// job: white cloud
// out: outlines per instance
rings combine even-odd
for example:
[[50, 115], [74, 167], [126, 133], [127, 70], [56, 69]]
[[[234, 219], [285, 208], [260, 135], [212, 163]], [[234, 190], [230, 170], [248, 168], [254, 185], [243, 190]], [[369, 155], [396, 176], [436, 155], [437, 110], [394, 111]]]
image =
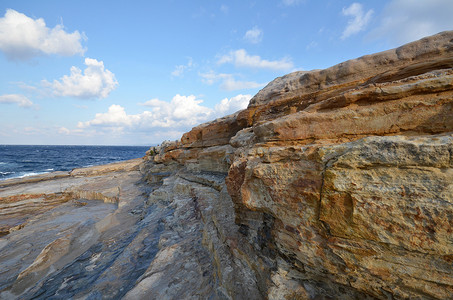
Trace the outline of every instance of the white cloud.
[[255, 55], [256, 56], [250, 55], [244, 49], [240, 49], [235, 51], [232, 51], [228, 54], [223, 56], [218, 60], [218, 64], [230, 63], [234, 63], [238, 67], [243, 67], [264, 69], [279, 70], [288, 70], [293, 68], [294, 66], [292, 62], [289, 58], [284, 58], [280, 60], [272, 61], [267, 60], [263, 59], [259, 56]]
[[59, 135], [60, 134], [68, 135], [72, 132], [70, 130], [64, 127], [60, 127], [58, 130]]
[[261, 42], [263, 37], [263, 31], [256, 26], [246, 32], [244, 36], [244, 39], [249, 42], [253, 44], [256, 44]]
[[244, 95], [240, 94], [236, 96], [229, 99], [227, 98], [221, 100], [215, 107], [215, 111], [216, 111], [218, 115], [227, 115], [246, 108], [247, 107], [249, 102], [252, 97], [251, 95]]
[[[105, 113], [97, 113], [92, 120], [78, 123], [77, 130], [88, 133], [93, 134], [93, 130], [99, 132], [109, 131], [118, 134], [134, 134], [138, 132], [161, 132], [164, 136], [168, 131], [173, 135], [180, 137], [182, 133], [199, 124], [234, 112], [238, 110], [246, 108], [252, 95], [238, 95], [230, 99], [226, 98], [222, 100], [212, 109], [202, 105], [203, 100], [197, 99], [195, 95], [185, 96], [176, 94], [170, 102], [163, 101], [158, 99], [152, 99], [140, 104], [149, 108], [141, 113], [137, 114], [127, 114], [123, 106], [112, 104]], [[66, 134], [69, 132], [63, 127], [58, 130], [61, 134]]]
[[247, 89], [251, 89], [264, 87], [266, 83], [259, 83], [251, 81], [240, 81], [236, 80], [232, 74], [228, 74], [222, 73], [217, 74], [212, 71], [205, 73], [198, 74], [202, 77], [202, 81], [206, 84], [211, 85], [216, 82], [221, 81], [220, 88], [227, 91], [231, 91]]
[[17, 94], [7, 94], [5, 95], [0, 95], [0, 104], [16, 104], [21, 107], [29, 107], [33, 106], [33, 102], [29, 100], [26, 96]]
[[232, 77], [226, 79], [221, 83], [220, 88], [227, 91], [233, 91], [237, 90], [250, 89], [261, 88], [265, 86], [265, 84], [258, 83], [253, 81], [240, 81], [236, 80]]
[[65, 32], [63, 25], [57, 25], [53, 28], [47, 27], [45, 21], [41, 18], [35, 20], [27, 16], [12, 9], [8, 9], [4, 17], [0, 18], [0, 50], [4, 52], [7, 58], [11, 60], [26, 60], [38, 55], [47, 54], [57, 54], [66, 56], [70, 56], [78, 54], [83, 55], [86, 49], [81, 46], [81, 41], [85, 36], [77, 31], [70, 33]]
[[89, 126], [106, 125], [117, 127], [130, 126], [135, 122], [140, 119], [139, 115], [127, 115], [123, 107], [119, 105], [111, 105], [108, 109], [108, 113], [97, 113], [94, 119], [90, 121], [82, 123], [79, 122], [78, 128], [84, 128]]
[[189, 60], [187, 64], [185, 65], [178, 65], [176, 66], [174, 71], [170, 74], [175, 77], [179, 77], [183, 75], [184, 72], [190, 70], [193, 66], [193, 59], [191, 58], [189, 58]]
[[352, 35], [356, 34], [359, 32], [364, 30], [371, 19], [372, 13], [373, 15], [373, 10], [368, 10], [365, 14], [362, 4], [356, 2], [351, 4], [348, 8], [343, 8], [342, 13], [344, 16], [348, 16], [352, 17], [348, 22], [348, 24], [342, 34], [341, 39], [345, 39]]
[[184, 65], [178, 65], [174, 68], [176, 69], [170, 74], [175, 77], [179, 77], [183, 75], [185, 68], [186, 70], [186, 66]]
[[89, 99], [87, 98], [105, 98], [117, 87], [118, 83], [115, 78], [115, 75], [110, 71], [104, 68], [104, 64], [103, 61], [97, 61], [96, 59], [86, 58], [85, 63], [86, 67], [83, 73], [79, 68], [72, 66], [70, 70], [70, 75], [65, 75], [59, 80], [54, 80], [52, 83], [45, 80], [42, 83], [45, 87], [50, 88], [55, 96], [65, 96]]
[[135, 128], [174, 128], [172, 129], [184, 128], [196, 125], [207, 120], [213, 113], [212, 109], [200, 105], [203, 101], [192, 95], [188, 96], [182, 96], [178, 94], [169, 102], [164, 101], [157, 99], [153, 99], [141, 104], [145, 106], [152, 108], [136, 115], [128, 115], [123, 107], [119, 105], [111, 105], [106, 113], [97, 113], [93, 120], [86, 122], [79, 122], [78, 128], [86, 128], [92, 126], [114, 127]]
[[199, 74], [201, 78], [202, 76], [202, 82], [206, 84], [211, 85], [216, 82], [220, 80], [225, 80], [233, 77], [234, 76], [230, 74], [220, 73], [216, 73], [212, 71], [205, 73], [201, 73]]
[[39, 92], [39, 89], [35, 86], [29, 85], [24, 82], [14, 82], [19, 88], [27, 92], [31, 93], [35, 93]]
[[417, 1], [409, 0], [392, 0], [386, 5], [380, 18], [380, 23], [378, 27], [371, 32], [370, 36], [374, 38], [380, 38], [389, 39], [395, 46], [419, 39], [443, 31], [453, 29], [453, 1], [449, 0], [421, 0]]

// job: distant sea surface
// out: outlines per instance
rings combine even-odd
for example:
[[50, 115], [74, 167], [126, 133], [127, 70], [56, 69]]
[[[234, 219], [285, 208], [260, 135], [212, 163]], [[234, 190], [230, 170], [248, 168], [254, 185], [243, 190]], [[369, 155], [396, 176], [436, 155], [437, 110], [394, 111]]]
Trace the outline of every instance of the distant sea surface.
[[75, 168], [106, 164], [114, 162], [127, 160], [135, 158], [143, 157], [149, 148], [148, 146], [57, 146], [51, 145], [47, 146], [43, 145], [0, 145], [0, 180], [12, 178], [19, 178], [57, 171], [69, 171]]

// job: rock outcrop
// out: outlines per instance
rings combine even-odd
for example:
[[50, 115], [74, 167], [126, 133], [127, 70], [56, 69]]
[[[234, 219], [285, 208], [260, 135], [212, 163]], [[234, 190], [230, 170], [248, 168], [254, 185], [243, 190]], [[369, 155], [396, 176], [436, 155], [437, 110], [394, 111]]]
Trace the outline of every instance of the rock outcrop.
[[143, 159], [115, 167], [100, 167], [30, 182], [7, 182], [0, 185], [1, 224], [0, 251], [0, 298], [44, 298], [204, 299], [450, 299], [453, 292], [453, 30], [425, 38], [395, 49], [345, 62], [324, 70], [291, 73], [273, 81], [256, 95], [245, 110], [193, 128], [178, 141], [152, 148]]

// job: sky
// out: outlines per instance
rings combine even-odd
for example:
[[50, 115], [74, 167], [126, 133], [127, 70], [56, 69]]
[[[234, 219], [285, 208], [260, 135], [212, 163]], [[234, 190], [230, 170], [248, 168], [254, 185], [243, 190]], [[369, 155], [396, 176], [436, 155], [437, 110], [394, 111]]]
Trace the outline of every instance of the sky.
[[0, 144], [61, 145], [156, 145], [165, 140], [175, 140], [196, 125], [237, 111], [246, 107], [250, 98], [274, 78], [296, 71], [326, 68], [350, 59], [390, 49], [426, 36], [453, 29], [453, 0], [378, 0], [374, 1], [312, 0], [239, 1], [231, 0], [103, 1], [0, 0]]

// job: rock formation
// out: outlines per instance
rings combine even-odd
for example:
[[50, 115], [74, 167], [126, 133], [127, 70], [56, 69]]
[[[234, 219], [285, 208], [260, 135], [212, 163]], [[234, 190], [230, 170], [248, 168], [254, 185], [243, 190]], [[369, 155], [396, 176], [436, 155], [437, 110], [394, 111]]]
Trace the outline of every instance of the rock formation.
[[0, 298], [146, 299], [450, 299], [453, 291], [453, 30], [425, 38], [398, 48], [348, 61], [324, 70], [291, 73], [273, 81], [256, 95], [244, 111], [195, 127], [177, 142], [166, 142], [150, 150], [142, 160], [78, 170], [68, 173], [0, 183]]

